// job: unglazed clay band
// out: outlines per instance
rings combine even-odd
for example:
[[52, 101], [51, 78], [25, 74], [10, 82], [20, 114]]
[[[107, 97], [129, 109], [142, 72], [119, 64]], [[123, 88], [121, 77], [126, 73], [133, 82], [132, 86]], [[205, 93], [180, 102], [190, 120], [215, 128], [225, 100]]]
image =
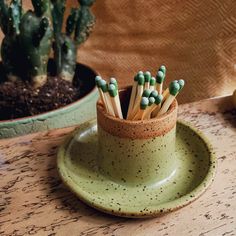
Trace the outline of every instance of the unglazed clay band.
[[99, 100], [97, 106], [97, 116], [98, 126], [102, 128], [105, 131], [109, 133], [114, 136], [122, 138], [139, 139], [146, 139], [163, 135], [167, 133], [175, 127], [177, 119], [177, 112], [178, 104], [176, 99], [175, 99], [168, 112], [159, 118], [155, 118], [147, 120], [137, 121], [132, 121], [119, 119], [111, 116], [106, 113], [102, 104]]

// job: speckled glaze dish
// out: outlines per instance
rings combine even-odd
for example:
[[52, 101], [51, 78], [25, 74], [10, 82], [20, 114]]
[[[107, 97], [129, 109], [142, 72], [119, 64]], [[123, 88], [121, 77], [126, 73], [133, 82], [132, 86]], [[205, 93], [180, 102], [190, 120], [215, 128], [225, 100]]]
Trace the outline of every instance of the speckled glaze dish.
[[97, 152], [98, 148], [97, 141], [97, 126], [96, 119], [84, 124], [71, 135], [63, 145], [59, 148], [57, 163], [59, 173], [64, 183], [85, 203], [103, 212], [119, 216], [137, 218], [152, 217], [176, 210], [190, 203], [199, 197], [209, 186], [213, 180], [216, 168], [216, 161], [211, 146], [202, 134], [188, 124], [178, 121], [177, 126], [176, 149], [175, 153], [177, 161], [176, 168], [169, 177], [158, 182], [147, 185], [143, 184], [131, 185], [124, 183], [116, 182], [103, 174], [99, 171], [97, 163]]

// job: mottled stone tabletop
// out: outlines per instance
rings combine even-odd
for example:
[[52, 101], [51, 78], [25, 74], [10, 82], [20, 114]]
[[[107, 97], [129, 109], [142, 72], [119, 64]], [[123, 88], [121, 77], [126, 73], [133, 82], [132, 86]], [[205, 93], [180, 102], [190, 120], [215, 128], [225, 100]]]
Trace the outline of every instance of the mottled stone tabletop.
[[101, 213], [85, 205], [72, 194], [62, 183], [58, 176], [56, 165], [56, 156], [57, 148], [74, 128], [70, 128], [34, 134], [18, 138], [0, 141], [0, 236], [13, 235], [93, 235], [182, 235], [199, 235], [203, 236], [210, 235], [222, 235], [227, 236], [236, 235], [236, 110], [233, 110], [230, 97], [211, 99], [179, 106], [179, 118], [190, 122], [198, 128], [208, 137], [215, 149], [218, 160], [217, 174], [213, 183], [206, 193], [193, 203], [179, 210], [160, 217], [149, 219], [130, 219], [115, 217]]

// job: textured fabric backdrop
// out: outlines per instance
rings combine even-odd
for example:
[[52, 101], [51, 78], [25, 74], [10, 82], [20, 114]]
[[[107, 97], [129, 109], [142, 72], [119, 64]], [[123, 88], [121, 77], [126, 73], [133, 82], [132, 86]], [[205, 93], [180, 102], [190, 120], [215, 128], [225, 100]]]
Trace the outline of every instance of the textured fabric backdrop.
[[[140, 70], [149, 70], [154, 73], [160, 64], [164, 64], [168, 67], [167, 78], [168, 82], [172, 80], [181, 78], [186, 80], [187, 84], [185, 89], [179, 97], [179, 102], [186, 102], [198, 100], [203, 98], [221, 95], [231, 93], [236, 86], [236, 0], [196, 0], [182, 1], [178, 0], [172, 1], [148, 0], [98, 0], [92, 9], [97, 18], [95, 30], [89, 39], [80, 49], [78, 60], [89, 65], [95, 69], [106, 78], [111, 76], [115, 76], [123, 86], [131, 83], [135, 73]], [[68, 6], [76, 3], [76, 0], [68, 1]], [[30, 1], [28, 0], [23, 2], [28, 6]]]

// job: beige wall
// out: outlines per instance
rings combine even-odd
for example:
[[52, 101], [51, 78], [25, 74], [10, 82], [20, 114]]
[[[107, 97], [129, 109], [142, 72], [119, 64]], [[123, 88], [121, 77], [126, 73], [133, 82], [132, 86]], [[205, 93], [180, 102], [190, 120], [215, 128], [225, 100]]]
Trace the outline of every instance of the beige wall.
[[[187, 81], [186, 87], [179, 99], [181, 102], [188, 101], [192, 101], [208, 97], [230, 93], [236, 88], [236, 4], [235, 0], [227, 0], [223, 1], [219, 0], [198, 1], [192, 0], [181, 1], [139, 0], [98, 0], [93, 9], [93, 11], [97, 17], [96, 28], [88, 41], [80, 49], [78, 60], [93, 67], [105, 77], [113, 76], [117, 77], [122, 85], [124, 85], [131, 82], [135, 72], [139, 70], [150, 70], [154, 73], [156, 69], [160, 64], [164, 63], [168, 68], [167, 81], [183, 78]], [[23, 1], [27, 5], [31, 1]], [[71, 1], [75, 3], [78, 1]]]

